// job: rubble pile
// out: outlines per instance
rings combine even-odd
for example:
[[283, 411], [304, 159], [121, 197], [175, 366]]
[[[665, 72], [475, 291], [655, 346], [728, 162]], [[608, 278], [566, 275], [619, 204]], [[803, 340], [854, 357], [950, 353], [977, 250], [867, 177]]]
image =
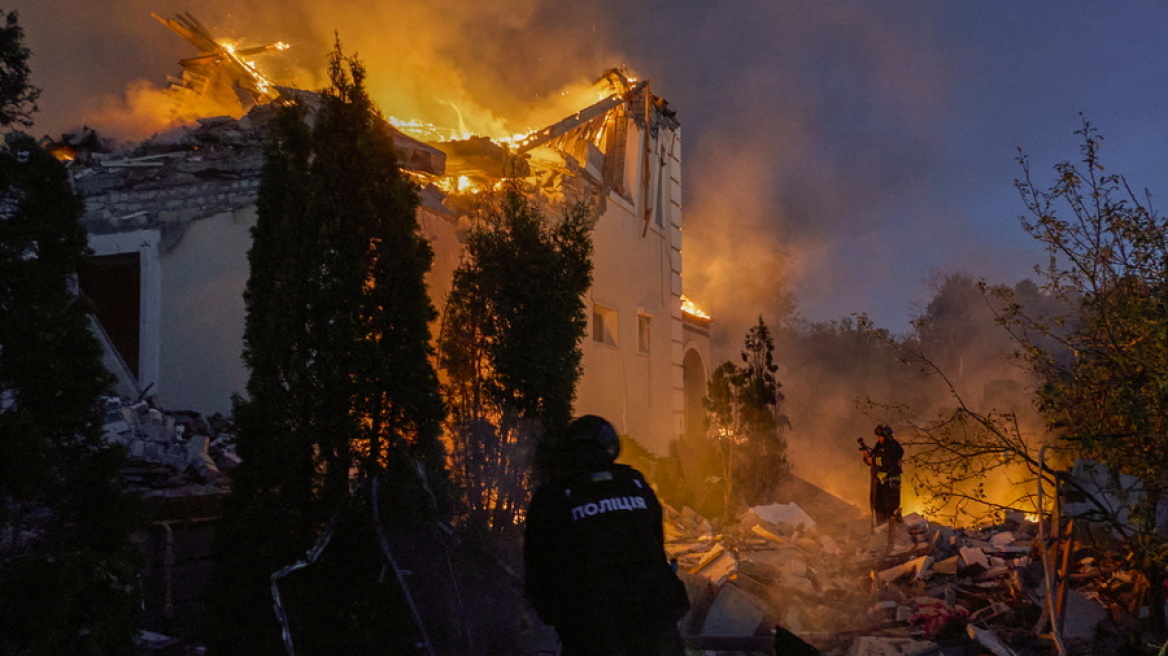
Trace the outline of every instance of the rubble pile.
[[166, 413], [146, 401], [130, 402], [112, 396], [105, 401], [104, 436], [107, 442], [124, 445], [129, 453], [129, 462], [123, 473], [132, 488], [137, 489], [147, 498], [224, 494], [228, 489], [228, 473], [241, 462], [235, 451], [235, 435], [229, 431], [225, 421], [213, 416], [209, 422], [197, 413]]
[[730, 524], [719, 528], [687, 507], [679, 511], [666, 507], [666, 550], [669, 557], [677, 561], [679, 573], [690, 592], [692, 607], [682, 626], [687, 635], [709, 637], [768, 636], [777, 624], [804, 638], [824, 640], [827, 636], [855, 628], [854, 618], [863, 617], [869, 604], [867, 592], [858, 583], [848, 550], [852, 537], [834, 536], [819, 530], [817, 522], [794, 503], [753, 507]]
[[201, 119], [195, 126], [178, 128], [140, 144], [132, 151], [106, 152], [82, 149], [70, 156], [75, 157], [71, 170], [76, 190], [87, 198], [86, 228], [92, 233], [101, 234], [146, 227], [176, 228], [207, 216], [240, 209], [254, 203], [263, 161], [263, 129], [276, 108], [264, 105], [238, 120], [227, 117]]
[[[863, 526], [850, 532], [828, 532], [795, 503], [755, 507], [722, 527], [689, 509], [666, 508], [666, 550], [687, 586], [693, 607], [681, 626], [692, 644], [713, 636], [756, 637], [790, 632], [824, 653], [840, 656], [975, 655], [1016, 656], [1057, 653], [1045, 604], [1046, 584], [1037, 524], [1011, 512], [1002, 524], [978, 529], [951, 528], [910, 513], [892, 528]], [[1071, 538], [1069, 529], [1063, 538], [1048, 541], [1057, 558], [1056, 607], [1061, 613], [1060, 637], [1067, 654], [1113, 653], [1123, 641], [1124, 627], [1132, 628], [1143, 609], [1147, 586], [1139, 572], [1129, 571], [1118, 557], [1100, 555]]]

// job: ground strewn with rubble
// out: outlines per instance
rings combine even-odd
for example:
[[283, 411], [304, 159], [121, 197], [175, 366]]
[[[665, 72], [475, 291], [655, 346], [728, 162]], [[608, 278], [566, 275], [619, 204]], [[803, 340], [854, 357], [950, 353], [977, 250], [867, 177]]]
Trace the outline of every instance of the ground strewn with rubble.
[[[795, 503], [756, 507], [724, 526], [701, 517], [688, 508], [669, 511], [666, 521], [667, 551], [676, 558], [695, 606], [683, 621], [690, 645], [721, 645], [738, 653], [768, 653], [777, 626], [783, 635], [773, 653], [821, 653], [842, 656], [974, 655], [989, 654], [1000, 656], [1058, 653], [1045, 608], [1046, 580], [1037, 525], [1013, 513], [1001, 524], [978, 529], [953, 529], [912, 513], [893, 527], [872, 527], [862, 520], [822, 526]], [[1122, 654], [1128, 633], [1146, 613], [1142, 577], [1111, 555], [1083, 545], [1068, 532], [1050, 540], [1056, 606], [1062, 618], [1059, 637], [1068, 654]]]
[[[1123, 654], [1127, 639], [1147, 615], [1147, 581], [1115, 554], [1089, 544], [1066, 523], [1062, 536], [1048, 537], [1049, 561], [1045, 566], [1038, 525], [1015, 513], [999, 524], [978, 529], [949, 527], [912, 513], [893, 526], [874, 527], [858, 509], [795, 477], [786, 487], [785, 503], [757, 506], [726, 523], [703, 517], [691, 509], [665, 506], [666, 555], [675, 560], [693, 605], [680, 624], [694, 654], [826, 654], [834, 656], [1001, 656], [1057, 653], [1045, 605], [1048, 567], [1062, 624], [1059, 637], [1067, 654]], [[145, 402], [132, 404], [110, 400], [105, 427], [107, 439], [124, 444], [133, 457], [125, 475], [153, 505], [155, 520], [141, 542], [147, 564], [142, 576], [146, 653], [188, 653], [206, 629], [201, 597], [210, 566], [209, 545], [230, 469], [237, 463], [228, 426], [222, 420], [164, 412]], [[517, 533], [512, 542], [473, 560], [478, 574], [464, 577], [457, 585], [473, 587], [475, 599], [498, 598], [475, 613], [495, 632], [518, 631], [508, 642], [534, 653], [555, 647], [554, 633], [536, 621], [519, 596], [521, 573]]]

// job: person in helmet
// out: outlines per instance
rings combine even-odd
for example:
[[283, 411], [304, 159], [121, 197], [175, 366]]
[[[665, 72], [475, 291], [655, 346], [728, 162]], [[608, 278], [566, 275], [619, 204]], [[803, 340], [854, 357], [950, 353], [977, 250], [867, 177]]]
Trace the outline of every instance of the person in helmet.
[[904, 453], [903, 447], [893, 436], [892, 428], [886, 424], [879, 424], [873, 429], [878, 441], [871, 449], [865, 445], [861, 437], [859, 441], [864, 460], [871, 470], [870, 503], [876, 524], [884, 523], [899, 515], [902, 468], [901, 463]]
[[576, 418], [568, 427], [557, 450], [552, 478], [536, 491], [527, 510], [524, 547], [525, 593], [542, 620], [555, 628], [562, 644], [562, 656], [679, 655], [684, 653], [676, 624], [689, 608], [684, 586], [665, 557], [661, 505], [641, 473], [626, 465], [614, 463], [620, 451], [619, 439], [611, 423], [593, 414]]

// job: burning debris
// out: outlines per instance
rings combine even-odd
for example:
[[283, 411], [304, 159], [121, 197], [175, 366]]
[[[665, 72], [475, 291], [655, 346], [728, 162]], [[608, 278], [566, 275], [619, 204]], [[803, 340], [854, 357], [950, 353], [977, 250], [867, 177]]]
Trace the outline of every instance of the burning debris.
[[280, 94], [272, 80], [262, 73], [253, 61], [258, 56], [287, 49], [288, 45], [281, 42], [261, 46], [238, 49], [224, 40], [215, 38], [204, 25], [189, 13], [181, 13], [169, 20], [152, 12], [153, 17], [193, 45], [200, 52], [197, 56], [179, 61], [183, 69], [181, 78], [170, 78], [170, 87], [180, 105], [192, 98], [212, 98], [225, 106], [237, 105], [242, 112], [279, 98]]

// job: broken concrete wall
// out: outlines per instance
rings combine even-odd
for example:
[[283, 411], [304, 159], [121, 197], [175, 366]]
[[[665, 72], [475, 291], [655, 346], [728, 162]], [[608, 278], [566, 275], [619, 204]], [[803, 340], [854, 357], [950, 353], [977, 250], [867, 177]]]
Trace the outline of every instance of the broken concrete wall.
[[77, 180], [78, 191], [86, 195], [87, 209], [85, 222], [90, 231], [97, 234], [104, 234], [149, 226], [177, 230], [194, 221], [225, 212], [240, 209], [253, 204], [259, 184], [257, 169], [255, 177], [233, 180], [200, 181], [195, 178], [180, 186], [152, 188], [141, 189], [100, 191], [93, 189], [85, 176]]
[[196, 413], [169, 413], [147, 402], [128, 403], [118, 398], [105, 399], [103, 433], [107, 441], [125, 446], [131, 458], [121, 472], [128, 485], [144, 499], [149, 521], [148, 527], [135, 536], [144, 562], [138, 578], [143, 599], [141, 628], [193, 644], [205, 643], [209, 627], [204, 600], [212, 569], [212, 545], [215, 529], [228, 488], [227, 473], [240, 463], [234, 451], [234, 436], [222, 421], [208, 421]]
[[[124, 253], [137, 256], [140, 269], [139, 288], [124, 293], [139, 293], [139, 349], [138, 388], [155, 397], [162, 407], [193, 410], [206, 414], [231, 413], [230, 396], [245, 391], [247, 374], [241, 358], [244, 321], [243, 291], [249, 274], [247, 258], [255, 217], [254, 204], [240, 210], [222, 212], [187, 223], [164, 225], [123, 233], [90, 235], [91, 247], [100, 255]], [[91, 212], [102, 212], [102, 203], [90, 201]]]
[[[263, 160], [263, 126], [275, 108], [262, 105], [238, 121], [225, 117], [201, 120], [198, 125], [153, 138], [129, 153], [88, 153], [72, 167], [76, 188], [86, 197], [87, 211], [84, 219], [94, 251], [99, 255], [138, 254], [141, 272], [138, 388], [153, 396], [162, 407], [191, 410], [206, 414], [230, 414], [232, 395], [246, 393], [247, 372], [241, 359], [245, 311], [243, 293], [249, 274], [247, 255], [256, 218], [255, 206]], [[435, 244], [435, 267], [427, 282], [444, 298], [461, 249], [451, 216], [421, 211], [423, 233]], [[412, 151], [433, 152], [425, 164], [432, 167], [442, 153], [418, 143]]]

